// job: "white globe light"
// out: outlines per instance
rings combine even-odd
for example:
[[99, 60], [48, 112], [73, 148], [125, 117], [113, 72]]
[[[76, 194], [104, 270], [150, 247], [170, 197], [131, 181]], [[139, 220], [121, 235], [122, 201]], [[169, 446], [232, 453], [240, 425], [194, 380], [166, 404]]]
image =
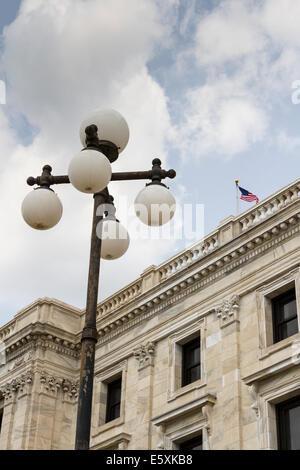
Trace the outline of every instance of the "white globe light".
[[130, 241], [128, 233], [124, 226], [117, 221], [108, 219], [103, 221], [102, 225], [101, 240], [102, 238], [101, 249], [101, 258], [108, 260], [116, 259], [122, 256], [127, 250], [129, 246]]
[[176, 202], [174, 197], [170, 191], [166, 187], [159, 184], [150, 184], [140, 191], [135, 200], [135, 211], [137, 216], [144, 224], [152, 226], [160, 226], [165, 224], [171, 220], [174, 215], [176, 207]]
[[56, 194], [50, 189], [41, 187], [30, 192], [25, 198], [22, 204], [22, 214], [26, 223], [33, 228], [40, 230], [46, 230], [55, 226], [61, 218], [63, 210], [60, 200]]
[[112, 171], [110, 163], [106, 156], [97, 150], [85, 149], [77, 154], [71, 161], [69, 165], [68, 173], [70, 181], [75, 188], [80, 191], [86, 193], [96, 193], [104, 189], [108, 184], [111, 178]]
[[105, 110], [98, 109], [88, 115], [82, 122], [80, 129], [80, 138], [83, 146], [86, 147], [86, 136], [85, 129], [90, 125], [95, 124], [98, 129], [98, 136], [100, 140], [105, 140], [111, 142], [117, 146], [120, 154], [123, 151], [127, 144], [129, 139], [129, 129], [126, 121], [120, 113], [114, 110], [109, 109]]

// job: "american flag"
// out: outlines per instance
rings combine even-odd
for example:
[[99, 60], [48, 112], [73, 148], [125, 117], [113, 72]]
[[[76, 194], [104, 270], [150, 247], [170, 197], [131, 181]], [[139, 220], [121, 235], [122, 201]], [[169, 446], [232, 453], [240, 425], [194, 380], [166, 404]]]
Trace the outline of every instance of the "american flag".
[[244, 200], [248, 202], [256, 201], [257, 204], [259, 201], [258, 197], [245, 189], [239, 186], [239, 190], [241, 191], [241, 195], [240, 199]]

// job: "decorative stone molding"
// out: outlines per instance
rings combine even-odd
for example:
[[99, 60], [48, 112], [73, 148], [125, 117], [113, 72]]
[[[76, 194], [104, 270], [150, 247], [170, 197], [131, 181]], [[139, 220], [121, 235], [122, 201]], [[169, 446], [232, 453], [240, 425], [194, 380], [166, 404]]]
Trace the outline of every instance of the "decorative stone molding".
[[4, 340], [13, 333], [15, 328], [16, 322], [15, 320], [12, 321], [8, 323], [9, 324], [3, 326], [0, 330], [0, 340], [2, 341]]
[[0, 388], [0, 393], [4, 396], [5, 400], [5, 404], [13, 400], [23, 394], [30, 393], [31, 387], [33, 383], [33, 375], [32, 371], [27, 371], [27, 372], [14, 379]]
[[235, 321], [238, 321], [238, 314], [240, 307], [240, 300], [238, 295], [233, 295], [232, 297], [223, 301], [221, 305], [216, 308], [216, 314], [220, 321], [220, 328], [223, 328], [229, 325]]
[[[157, 267], [153, 267], [152, 274], [155, 279], [154, 285], [169, 279], [197, 262], [202, 261], [227, 242], [231, 241], [233, 236], [242, 234], [281, 212], [287, 208], [293, 203], [299, 202], [299, 194], [300, 182], [298, 180], [287, 187], [283, 188], [274, 195], [260, 202], [256, 208], [251, 208], [246, 212], [236, 217], [227, 218], [215, 231], [209, 234], [202, 240]], [[295, 225], [300, 214], [290, 215], [286, 221], [281, 221], [277, 226], [272, 228], [270, 232], [254, 237], [254, 239], [246, 242], [245, 245], [223, 256], [207, 268], [201, 268], [199, 272], [190, 278], [190, 282], [193, 283], [202, 277], [207, 276], [210, 272], [228, 263], [244, 254], [247, 250], [251, 250], [276, 235], [288, 229], [290, 225]], [[128, 303], [145, 293], [143, 276], [115, 294], [99, 304], [97, 315], [98, 319], [112, 312], [122, 308], [123, 305]], [[229, 230], [230, 227], [230, 235], [224, 236], [224, 231]], [[158, 302], [163, 299], [157, 299]]]
[[31, 360], [33, 356], [33, 352], [34, 351], [30, 350], [29, 351], [17, 357], [15, 360], [11, 361], [10, 362], [8, 365], [8, 370], [12, 370], [16, 369], [20, 366], [22, 365], [22, 366], [27, 362]]
[[138, 370], [140, 370], [150, 365], [151, 366], [153, 365], [154, 361], [155, 344], [152, 342], [147, 342], [147, 343], [138, 347], [134, 349], [133, 353], [138, 363]]
[[[158, 427], [160, 440], [157, 447], [159, 450], [164, 449], [172, 449], [172, 443], [185, 435], [195, 431], [196, 429], [203, 432], [204, 445], [205, 449], [209, 449], [210, 445], [209, 441], [212, 428], [212, 408], [216, 402], [216, 396], [211, 394], [207, 394], [193, 401], [173, 409], [163, 414], [152, 419], [153, 424]], [[187, 418], [188, 416], [193, 417], [198, 411], [201, 411], [200, 419], [195, 423], [193, 419], [191, 424], [185, 424], [183, 428], [179, 427], [176, 432], [168, 432], [169, 425], [175, 423], [180, 423], [183, 417]]]
[[248, 389], [251, 396], [253, 400], [253, 402], [251, 406], [251, 409], [253, 409], [255, 413], [257, 418], [260, 418], [260, 411], [259, 407], [258, 400], [257, 384], [251, 384]]
[[[179, 419], [186, 415], [194, 413], [200, 409], [202, 409], [208, 405], [213, 406], [216, 402], [216, 396], [209, 393], [201, 397], [196, 399], [181, 406], [175, 408], [167, 412], [152, 419], [153, 424], [156, 426], [166, 425], [172, 421]], [[211, 413], [206, 417], [211, 419]]]
[[94, 450], [126, 450], [131, 439], [131, 435], [127, 433], [123, 432], [119, 433], [114, 436], [101, 442], [95, 446], [90, 448]]
[[14, 343], [10, 344], [6, 347], [6, 354], [10, 356], [10, 361], [24, 352], [31, 348], [35, 350], [39, 348], [46, 350], [51, 350], [56, 352], [62, 354], [66, 355], [70, 357], [78, 358], [80, 354], [80, 342], [77, 343], [67, 340], [56, 335], [41, 333], [43, 332], [35, 332], [28, 334], [21, 338], [16, 340]]
[[64, 379], [62, 383], [63, 399], [64, 403], [65, 402], [73, 403], [77, 401], [79, 393], [79, 380], [75, 381], [67, 380], [69, 379]]
[[111, 311], [116, 310], [129, 302], [134, 299], [142, 293], [142, 280], [138, 279], [131, 284], [99, 304], [97, 310], [97, 318], [98, 318], [110, 313]]
[[164, 310], [189, 295], [225, 276], [232, 271], [238, 268], [266, 252], [284, 240], [296, 234], [300, 231], [300, 212], [292, 217], [288, 217], [285, 223], [281, 222], [276, 225], [276, 231], [270, 229], [259, 236], [254, 236], [252, 240], [245, 240], [244, 245], [213, 261], [204, 269], [200, 265], [198, 272], [191, 275], [185, 280], [179, 277], [177, 283], [170, 288], [166, 287], [166, 291], [158, 294], [150, 299], [145, 299], [144, 304], [140, 304], [131, 311], [109, 322], [98, 330], [99, 336], [98, 342], [102, 344], [144, 320]]
[[206, 423], [204, 426], [209, 436], [211, 435], [212, 429], [212, 417], [211, 419], [212, 413], [212, 406], [215, 404], [210, 401], [208, 401], [206, 405], [202, 408], [203, 415], [206, 419]]
[[62, 385], [63, 381], [63, 379], [62, 378], [58, 378], [51, 375], [49, 375], [45, 372], [43, 370], [40, 374], [40, 391], [49, 395], [53, 396], [57, 396], [57, 394]]

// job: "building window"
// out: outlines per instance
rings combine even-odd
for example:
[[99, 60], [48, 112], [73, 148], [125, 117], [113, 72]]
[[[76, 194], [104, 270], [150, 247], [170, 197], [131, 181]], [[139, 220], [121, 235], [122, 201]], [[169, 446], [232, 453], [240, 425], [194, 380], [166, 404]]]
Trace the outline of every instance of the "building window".
[[182, 346], [182, 386], [185, 386], [199, 379], [201, 374], [200, 369], [200, 338], [198, 337], [193, 340], [187, 343]]
[[122, 381], [120, 377], [119, 379], [115, 380], [114, 381], [107, 384], [107, 399], [106, 414], [106, 418], [105, 423], [109, 422], [115, 419], [120, 417], [121, 395], [121, 389]]
[[276, 410], [278, 442], [278, 450], [300, 450], [300, 397], [298, 397], [277, 405]]
[[202, 434], [194, 438], [184, 442], [179, 445], [179, 450], [201, 450], [203, 449], [202, 444]]
[[295, 334], [298, 332], [298, 320], [297, 316], [296, 295], [295, 288], [294, 288], [272, 299], [273, 330], [274, 338], [274, 343], [278, 342]]

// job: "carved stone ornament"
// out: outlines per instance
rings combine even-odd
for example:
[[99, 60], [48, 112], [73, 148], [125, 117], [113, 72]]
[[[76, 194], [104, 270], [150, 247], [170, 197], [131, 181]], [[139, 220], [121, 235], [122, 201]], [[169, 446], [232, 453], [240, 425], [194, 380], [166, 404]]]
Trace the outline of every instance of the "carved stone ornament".
[[29, 393], [33, 382], [33, 372], [29, 371], [21, 375], [10, 382], [6, 384], [2, 387], [0, 389], [1, 394], [3, 395], [6, 401], [10, 401], [24, 393]]
[[147, 343], [138, 347], [134, 349], [133, 353], [138, 363], [138, 368], [139, 370], [150, 365], [153, 365], [154, 360], [155, 344], [152, 342], [147, 342]]
[[64, 379], [62, 385], [63, 397], [63, 401], [71, 402], [72, 403], [76, 401], [77, 401], [79, 392], [79, 380], [75, 381], [67, 380], [69, 379]]
[[63, 383], [63, 379], [62, 378], [58, 378], [48, 374], [45, 372], [41, 372], [40, 377], [40, 383], [41, 391], [48, 394], [52, 396], [56, 396]]
[[20, 354], [20, 351], [28, 349], [30, 347], [34, 349], [51, 350], [58, 353], [72, 357], [78, 358], [80, 354], [80, 343], [69, 341], [54, 335], [47, 335], [40, 332], [35, 332], [25, 336], [14, 343], [6, 347], [6, 352], [13, 360], [15, 354]]
[[249, 386], [249, 392], [253, 400], [253, 402], [251, 406], [251, 409], [253, 409], [255, 413], [257, 418], [260, 418], [260, 412], [258, 400], [259, 396], [258, 395], [257, 388], [256, 384], [251, 384], [253, 385]]
[[233, 295], [232, 297], [223, 301], [221, 305], [216, 308], [217, 317], [219, 318], [220, 322], [220, 327], [222, 328], [230, 324], [235, 321], [238, 321], [238, 314], [240, 307], [240, 300], [238, 295]]

